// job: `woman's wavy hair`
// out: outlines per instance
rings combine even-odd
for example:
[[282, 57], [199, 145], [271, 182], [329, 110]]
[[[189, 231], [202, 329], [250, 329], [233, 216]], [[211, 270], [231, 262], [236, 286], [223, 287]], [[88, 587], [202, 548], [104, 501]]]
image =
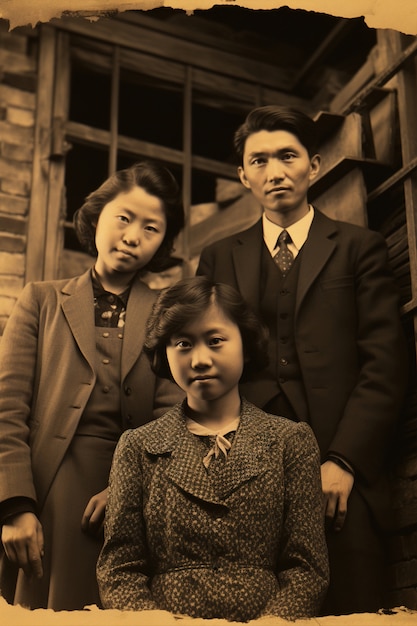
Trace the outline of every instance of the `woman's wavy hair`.
[[142, 161], [134, 164], [128, 168], [117, 171], [113, 174], [97, 189], [87, 196], [84, 203], [74, 214], [74, 220], [75, 231], [81, 244], [90, 255], [97, 256], [97, 249], [95, 243], [96, 226], [100, 215], [105, 205], [112, 201], [120, 193], [127, 193], [136, 186], [143, 188], [146, 192], [160, 199], [164, 206], [167, 225], [166, 233], [163, 242], [151, 260], [143, 270], [147, 271], [158, 272], [166, 268], [169, 262], [175, 238], [184, 226], [184, 214], [179, 187], [172, 173], [165, 167], [155, 162], [149, 161]]
[[216, 304], [226, 317], [237, 325], [241, 334], [245, 360], [241, 382], [248, 380], [256, 372], [266, 366], [268, 362], [267, 351], [267, 331], [236, 290], [230, 286], [222, 283], [215, 283], [203, 276], [197, 276], [183, 279], [172, 286], [160, 292], [147, 321], [144, 350], [150, 361], [153, 372], [158, 376], [172, 380], [166, 353], [166, 348], [172, 336], [180, 332], [182, 328], [207, 311], [211, 304]]
[[316, 123], [310, 117], [300, 110], [291, 107], [274, 105], [266, 105], [254, 109], [250, 111], [242, 125], [237, 129], [234, 135], [234, 147], [238, 165], [242, 165], [246, 140], [253, 134], [264, 130], [270, 132], [281, 130], [286, 131], [296, 136], [300, 142], [306, 149], [311, 159], [317, 153], [318, 147], [318, 135]]

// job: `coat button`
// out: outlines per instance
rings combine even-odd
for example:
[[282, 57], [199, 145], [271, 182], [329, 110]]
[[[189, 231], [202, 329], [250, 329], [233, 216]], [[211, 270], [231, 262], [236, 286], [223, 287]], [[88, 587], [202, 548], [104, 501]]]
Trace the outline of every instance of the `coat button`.
[[108, 386], [104, 386], [102, 390], [105, 394], [109, 393], [110, 389], [110, 387]]
[[280, 363], [283, 367], [284, 366], [288, 365], [288, 360], [285, 358], [280, 358]]
[[126, 417], [126, 421], [129, 423], [133, 422], [132, 421], [132, 417], [129, 413]]
[[132, 389], [129, 387], [125, 387], [124, 390], [126, 396], [130, 396], [132, 392]]

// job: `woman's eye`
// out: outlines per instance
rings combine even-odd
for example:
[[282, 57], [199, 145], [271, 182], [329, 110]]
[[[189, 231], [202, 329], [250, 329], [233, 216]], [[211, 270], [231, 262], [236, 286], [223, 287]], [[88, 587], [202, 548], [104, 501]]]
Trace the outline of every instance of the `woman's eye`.
[[185, 349], [190, 347], [190, 342], [185, 340], [178, 340], [180, 341], [176, 341], [175, 346], [181, 349]]
[[123, 215], [118, 215], [117, 218], [119, 220], [126, 223], [129, 223], [129, 218], [127, 216]]
[[154, 232], [157, 233], [160, 231], [154, 226], [149, 225], [145, 227], [145, 231], [146, 230], [150, 232]]

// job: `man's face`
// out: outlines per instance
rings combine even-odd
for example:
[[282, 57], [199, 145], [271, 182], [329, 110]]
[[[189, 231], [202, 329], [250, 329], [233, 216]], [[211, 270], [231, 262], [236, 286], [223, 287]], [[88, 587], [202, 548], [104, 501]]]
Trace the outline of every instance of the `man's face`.
[[310, 158], [307, 150], [294, 134], [283, 130], [270, 131], [262, 130], [249, 136], [245, 144], [243, 159], [243, 166], [239, 167], [238, 171], [242, 184], [253, 193], [264, 209], [267, 217], [275, 223], [286, 226], [300, 219], [308, 210], [307, 192], [311, 182], [317, 176], [320, 166], [320, 158], [318, 154]]

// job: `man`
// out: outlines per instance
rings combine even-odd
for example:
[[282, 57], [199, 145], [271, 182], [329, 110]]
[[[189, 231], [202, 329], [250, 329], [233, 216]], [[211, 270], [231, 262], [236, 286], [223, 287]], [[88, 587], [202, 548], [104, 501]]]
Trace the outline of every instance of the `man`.
[[386, 473], [388, 447], [395, 429], [404, 393], [403, 343], [397, 293], [388, 267], [386, 245], [382, 236], [365, 228], [329, 219], [309, 204], [306, 192], [320, 170], [315, 123], [301, 112], [284, 107], [266, 106], [252, 110], [235, 135], [235, 148], [240, 161], [238, 172], [242, 183], [263, 207], [262, 219], [247, 230], [215, 243], [203, 250], [197, 273], [236, 287], [270, 329], [270, 364], [251, 385], [242, 386], [242, 392], [250, 401], [269, 412], [308, 422], [316, 435], [322, 455], [322, 485], [325, 503], [331, 582], [323, 614], [338, 614], [377, 610], [384, 606], [385, 562], [383, 533], [387, 528], [389, 507]]

